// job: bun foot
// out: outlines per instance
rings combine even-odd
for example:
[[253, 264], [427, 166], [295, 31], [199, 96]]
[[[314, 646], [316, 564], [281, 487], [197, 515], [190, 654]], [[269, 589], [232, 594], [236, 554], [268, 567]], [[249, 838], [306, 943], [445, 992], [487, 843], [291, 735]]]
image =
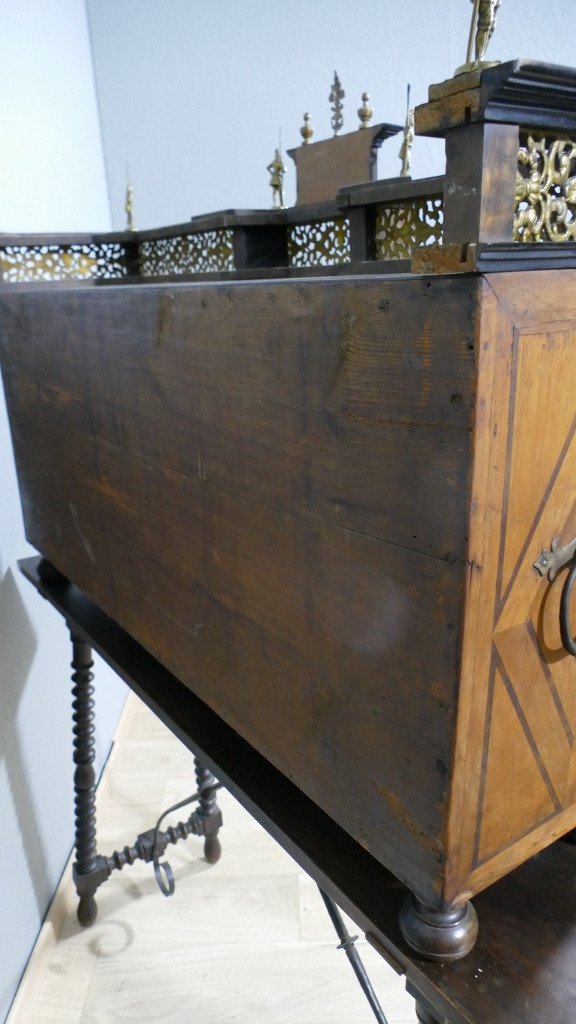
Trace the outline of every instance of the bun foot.
[[417, 1020], [418, 1020], [419, 1024], [441, 1024], [440, 1020], [425, 1008], [421, 1003], [417, 1002], [415, 1007]]
[[454, 961], [466, 956], [474, 946], [478, 932], [478, 919], [472, 904], [468, 903], [463, 906], [445, 911], [439, 911], [429, 908], [414, 896], [410, 895], [403, 904], [399, 917], [400, 929], [405, 940], [414, 951], [426, 959], [437, 961]]
[[207, 862], [211, 864], [217, 863], [221, 855], [221, 845], [217, 836], [212, 836], [205, 839], [204, 848], [204, 856]]
[[91, 896], [82, 896], [79, 901], [77, 912], [78, 922], [84, 927], [88, 927], [93, 924], [97, 916], [97, 903], [95, 897], [90, 895]]

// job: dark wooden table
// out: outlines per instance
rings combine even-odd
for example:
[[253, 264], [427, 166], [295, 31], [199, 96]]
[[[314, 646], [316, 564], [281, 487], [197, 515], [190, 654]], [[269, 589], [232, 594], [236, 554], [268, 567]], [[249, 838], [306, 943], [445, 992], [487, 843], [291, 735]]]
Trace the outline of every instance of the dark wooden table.
[[415, 996], [420, 1020], [428, 1024], [573, 1024], [576, 1019], [576, 847], [566, 843], [555, 843], [474, 899], [480, 923], [478, 944], [466, 958], [450, 965], [426, 962], [411, 952], [398, 931], [398, 910], [407, 890], [302, 793], [74, 586], [64, 581], [41, 581], [36, 557], [20, 562], [22, 573], [64, 618], [72, 632], [86, 640], [133, 690], [207, 766], [263, 826], [356, 922], [371, 942], [397, 971], [406, 975], [407, 989]]

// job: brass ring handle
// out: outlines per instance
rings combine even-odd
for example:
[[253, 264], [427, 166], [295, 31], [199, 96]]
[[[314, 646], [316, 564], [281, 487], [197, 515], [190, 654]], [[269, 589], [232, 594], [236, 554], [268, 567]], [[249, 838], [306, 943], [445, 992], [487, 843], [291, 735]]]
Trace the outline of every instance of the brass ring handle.
[[570, 625], [570, 604], [572, 591], [576, 577], [576, 560], [575, 560], [564, 584], [561, 600], [560, 611], [560, 627], [562, 642], [564, 647], [568, 653], [576, 657], [576, 639], [572, 637]]

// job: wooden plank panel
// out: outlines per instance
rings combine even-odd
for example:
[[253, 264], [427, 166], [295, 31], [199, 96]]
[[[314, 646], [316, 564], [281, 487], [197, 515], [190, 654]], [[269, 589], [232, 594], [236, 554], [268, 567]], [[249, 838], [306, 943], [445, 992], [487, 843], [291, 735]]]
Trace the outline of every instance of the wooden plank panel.
[[100, 289], [81, 295], [59, 291], [6, 296], [7, 317], [14, 317], [3, 352], [29, 536], [34, 544], [374, 854], [431, 901], [439, 897], [454, 715], [474, 376], [473, 328], [475, 281], [406, 280]]
[[[49, 417], [51, 376], [61, 359], [70, 366], [70, 343], [90, 331], [91, 316], [98, 317], [102, 339], [98, 345], [84, 345], [75, 368], [77, 390], [88, 404], [93, 434], [187, 474], [209, 476], [212, 483], [283, 510], [303, 508], [334, 523], [436, 555], [464, 557], [465, 515], [462, 491], [465, 487], [474, 354], [468, 324], [473, 292], [469, 281], [462, 291], [454, 280], [435, 283], [406, 280], [394, 282], [355, 283], [342, 290], [325, 281], [314, 289], [310, 284], [225, 288], [121, 290], [133, 299], [114, 303], [84, 294], [78, 302], [70, 295], [57, 335], [51, 335], [49, 349], [35, 341], [29, 375], [37, 384]], [[91, 387], [98, 381], [98, 402], [90, 401]], [[425, 521], [420, 513], [423, 492], [426, 498]], [[17, 357], [26, 361], [26, 348]]]

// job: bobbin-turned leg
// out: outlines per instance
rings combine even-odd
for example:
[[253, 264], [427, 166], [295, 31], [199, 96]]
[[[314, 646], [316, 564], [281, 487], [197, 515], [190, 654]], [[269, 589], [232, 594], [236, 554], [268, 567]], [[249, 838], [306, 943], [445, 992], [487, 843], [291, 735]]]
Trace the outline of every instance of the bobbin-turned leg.
[[[76, 858], [73, 868], [73, 878], [79, 898], [77, 914], [79, 922], [84, 926], [92, 924], [97, 914], [97, 907], [94, 895], [98, 887], [108, 876], [109, 872], [103, 858], [97, 856], [95, 802], [96, 792], [94, 766], [94, 714], [92, 661], [90, 645], [83, 639], [71, 632], [72, 649], [73, 744], [75, 809], [75, 840]], [[47, 584], [69, 583], [66, 578], [47, 558], [41, 557], [37, 569], [40, 579]]]
[[411, 893], [402, 905], [399, 918], [400, 928], [403, 936], [412, 949], [426, 959], [448, 961], [460, 959], [470, 952], [476, 941], [478, 930], [478, 922], [476, 913], [471, 903], [446, 910], [439, 910], [428, 907]]
[[109, 874], [103, 858], [97, 856], [96, 835], [96, 790], [94, 764], [94, 713], [92, 659], [91, 647], [84, 639], [71, 633], [73, 652], [72, 666], [73, 671], [73, 758], [76, 767], [74, 777], [75, 805], [75, 840], [76, 858], [73, 868], [74, 881], [79, 898], [77, 914], [79, 922], [84, 926], [92, 924], [97, 914], [97, 906], [94, 895], [98, 887]]
[[205, 839], [204, 846], [204, 855], [207, 861], [212, 864], [216, 863], [221, 855], [221, 845], [218, 837], [218, 833], [221, 823], [221, 815], [216, 800], [217, 783], [215, 778], [198, 757], [194, 758], [197, 789], [200, 795], [196, 815], [202, 822]]

